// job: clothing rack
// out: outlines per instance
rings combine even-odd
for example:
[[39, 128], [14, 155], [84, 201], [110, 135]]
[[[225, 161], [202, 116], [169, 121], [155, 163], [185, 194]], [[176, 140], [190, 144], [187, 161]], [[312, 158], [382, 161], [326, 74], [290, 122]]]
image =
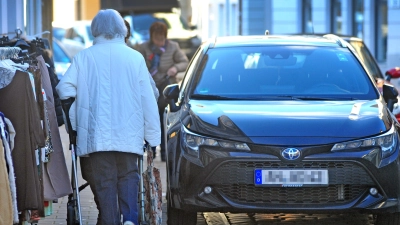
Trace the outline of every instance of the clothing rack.
[[[44, 38], [22, 36], [22, 30], [16, 29], [15, 35], [0, 34], [0, 111], [6, 115], [15, 126], [16, 130], [15, 146], [12, 157], [18, 158], [14, 162], [17, 191], [16, 202], [18, 209], [14, 222], [19, 220], [20, 224], [35, 223], [42, 217], [52, 215], [52, 202], [61, 197], [69, 195], [72, 191], [66, 164], [60, 162], [65, 161], [62, 144], [58, 127], [58, 115], [51, 106], [55, 105], [55, 96], [53, 90], [53, 77], [56, 76], [45, 60], [49, 57], [46, 50], [50, 48], [48, 40]], [[0, 216], [5, 214], [0, 210]]]
[[38, 61], [37, 61], [36, 57], [41, 54], [37, 53], [39, 52], [34, 52], [30, 54], [29, 53], [25, 51], [26, 52], [22, 51], [25, 53], [23, 53], [24, 55], [18, 57], [10, 60], [14, 61], [16, 63], [22, 63], [20, 64], [28, 63], [30, 65], [37, 64]]
[[18, 54], [21, 52], [21, 48], [17, 47], [0, 47], [0, 60], [16, 58], [18, 58]]

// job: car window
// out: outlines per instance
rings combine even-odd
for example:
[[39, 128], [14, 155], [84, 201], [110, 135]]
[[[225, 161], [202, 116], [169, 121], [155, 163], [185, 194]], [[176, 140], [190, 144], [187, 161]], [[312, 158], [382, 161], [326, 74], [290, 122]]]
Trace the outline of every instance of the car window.
[[53, 43], [53, 48], [54, 60], [55, 62], [59, 62], [70, 63], [71, 61], [69, 57], [68, 56], [58, 44], [54, 40]]
[[354, 55], [346, 48], [299, 46], [267, 46], [261, 47], [216, 48], [208, 50], [203, 63], [204, 67], [199, 70], [193, 94], [198, 95], [215, 95], [227, 97], [241, 97], [246, 98], [250, 97], [283, 96], [322, 96], [345, 97], [360, 99], [378, 98], [376, 90]]
[[380, 69], [376, 63], [375, 60], [363, 42], [359, 41], [349, 41], [349, 42], [353, 47], [369, 71], [371, 72], [375, 79], [378, 78], [384, 79], [383, 78]]
[[191, 61], [189, 66], [188, 67], [187, 71], [184, 76], [182, 81], [180, 84], [180, 94], [179, 99], [180, 99], [185, 91], [186, 88], [191, 76], [193, 76], [194, 72], [194, 70], [198, 65], [201, 54], [202, 56], [201, 52], [203, 51], [203, 48], [199, 48], [193, 59]]

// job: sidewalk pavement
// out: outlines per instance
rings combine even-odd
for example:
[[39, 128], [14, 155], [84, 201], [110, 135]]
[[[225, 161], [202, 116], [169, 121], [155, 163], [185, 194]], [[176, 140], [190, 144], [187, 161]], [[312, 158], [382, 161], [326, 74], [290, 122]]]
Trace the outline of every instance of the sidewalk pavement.
[[[96, 225], [98, 211], [96, 205], [94, 201], [92, 192], [89, 186], [80, 192], [80, 199], [83, 224], [81, 225]], [[42, 218], [41, 219], [38, 224], [41, 225], [67, 225], [66, 219], [67, 217], [67, 208], [68, 196], [58, 199], [58, 203], [53, 203], [53, 211], [52, 215]], [[163, 199], [163, 224], [167, 225], [166, 208], [166, 201], [165, 197], [166, 189], [166, 166], [165, 162], [162, 162], [160, 156], [159, 148], [158, 147], [156, 157], [154, 162], [154, 166], [159, 169], [162, 181]], [[71, 157], [71, 153], [69, 149], [69, 138], [64, 126], [59, 127], [66, 162], [68, 169], [70, 175], [71, 173], [71, 168], [72, 164]], [[79, 162], [78, 164], [78, 178], [79, 186], [85, 183], [81, 176]], [[147, 167], [147, 164], [146, 153], [145, 153], [143, 161], [144, 161], [144, 171]]]

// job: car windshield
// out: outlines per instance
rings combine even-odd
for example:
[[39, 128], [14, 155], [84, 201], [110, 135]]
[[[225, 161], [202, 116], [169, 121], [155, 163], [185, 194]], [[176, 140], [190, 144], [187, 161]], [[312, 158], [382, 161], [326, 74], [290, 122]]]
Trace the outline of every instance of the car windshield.
[[303, 46], [268, 46], [260, 47], [254, 47], [214, 48], [209, 50], [201, 63], [193, 88], [192, 98], [229, 99], [284, 99], [318, 100], [343, 99], [378, 99], [378, 93], [359, 62], [347, 48]]

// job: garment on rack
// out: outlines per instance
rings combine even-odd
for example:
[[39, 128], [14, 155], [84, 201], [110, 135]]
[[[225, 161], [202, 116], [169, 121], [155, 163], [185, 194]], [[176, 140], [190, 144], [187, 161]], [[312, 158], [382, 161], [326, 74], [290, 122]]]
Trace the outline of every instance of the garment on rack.
[[[1, 119], [0, 120], [0, 125], [2, 145], [4, 148], [5, 163], [7, 164], [8, 180], [10, 193], [7, 194], [10, 196], [12, 201], [11, 210], [11, 215], [15, 224], [19, 222], [18, 215], [16, 195], [16, 190], [15, 177], [13, 161], [11, 156], [11, 152], [14, 147], [15, 130], [10, 120], [4, 116], [3, 112], [0, 112]], [[7, 196], [3, 198], [1, 195], [5, 193], [1, 191], [7, 188], [1, 187], [3, 183], [0, 177], [0, 194], [0, 204], [4, 206], [3, 204], [9, 204], [2, 201], [1, 203], [2, 199], [7, 200]], [[2, 223], [0, 218], [0, 224], [10, 224], [8, 223]], [[0, 209], [0, 212], [5, 212]], [[1, 165], [0, 168], [1, 171]]]
[[13, 220], [12, 201], [11, 195], [10, 184], [8, 178], [8, 173], [7, 173], [5, 157], [3, 157], [4, 153], [3, 143], [0, 146], [0, 200], [0, 224], [13, 224]]
[[[46, 64], [42, 56], [38, 56], [37, 59], [39, 68], [41, 72], [42, 76], [42, 82], [43, 88], [46, 94], [46, 99], [44, 103], [46, 105], [49, 121], [51, 135], [52, 145], [55, 152], [51, 153], [49, 162], [44, 165], [43, 177], [44, 185], [44, 196], [45, 200], [53, 200], [67, 195], [72, 193], [71, 183], [69, 177], [62, 145], [55, 109], [52, 86], [48, 72]], [[43, 126], [47, 128], [47, 125]]]
[[37, 66], [35, 65], [33, 65], [29, 67], [28, 72], [32, 74], [33, 74], [35, 91], [36, 101], [38, 105], [40, 119], [41, 119], [43, 122], [45, 118], [44, 113], [44, 103], [42, 91], [42, 83], [41, 72]]
[[25, 72], [17, 70], [11, 83], [0, 90], [0, 109], [12, 123], [16, 132], [14, 149], [12, 152], [12, 158], [14, 163], [14, 167], [16, 179], [17, 201], [18, 211], [30, 209], [39, 209], [43, 204], [37, 165], [35, 151], [39, 147], [43, 147], [45, 143], [44, 136], [39, 115], [39, 110], [33, 95], [32, 87], [29, 79], [29, 75]]
[[55, 68], [53, 60], [49, 53], [46, 51], [43, 52], [45, 53], [41, 56], [43, 57], [46, 64], [49, 65], [47, 68], [51, 83], [53, 93], [54, 103], [57, 118], [58, 126], [62, 126], [64, 123], [63, 113], [60, 99], [58, 93], [55, 88], [59, 82], [57, 75], [55, 72]]

